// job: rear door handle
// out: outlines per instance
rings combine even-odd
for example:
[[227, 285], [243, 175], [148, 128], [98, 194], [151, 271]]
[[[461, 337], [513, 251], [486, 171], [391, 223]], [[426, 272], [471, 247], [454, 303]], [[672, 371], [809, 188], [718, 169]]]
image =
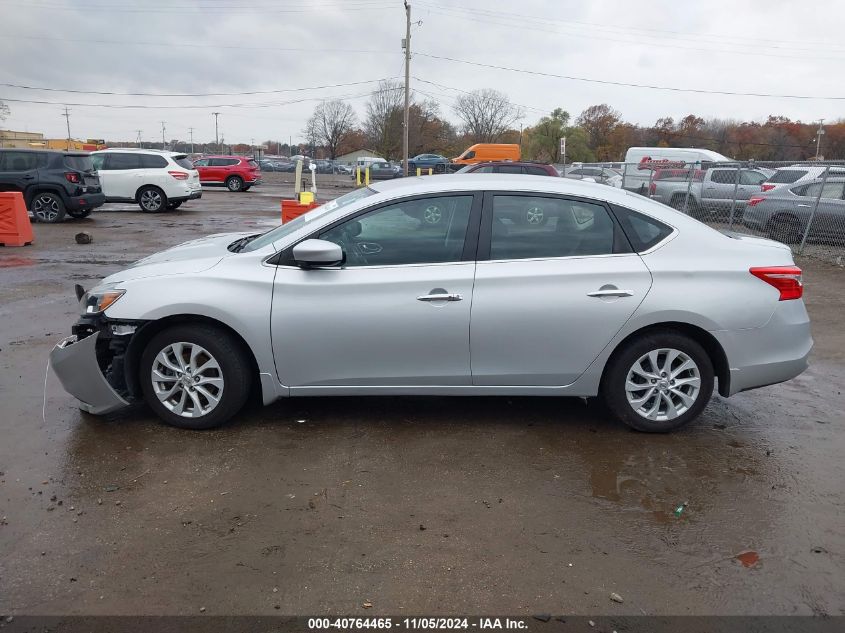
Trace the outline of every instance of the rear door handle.
[[587, 296], [592, 297], [625, 297], [632, 296], [633, 292], [629, 290], [617, 289], [603, 289], [587, 293]]
[[797, 207], [800, 208], [811, 208], [812, 205], [804, 204], [798, 204]]
[[453, 293], [438, 293], [436, 294], [431, 294], [418, 296], [417, 299], [419, 301], [434, 302], [439, 301], [461, 301], [463, 298], [461, 294]]

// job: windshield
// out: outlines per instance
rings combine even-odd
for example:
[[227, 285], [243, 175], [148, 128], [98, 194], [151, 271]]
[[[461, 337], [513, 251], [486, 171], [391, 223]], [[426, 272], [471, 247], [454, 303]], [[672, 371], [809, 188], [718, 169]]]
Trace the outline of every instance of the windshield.
[[279, 240], [295, 232], [311, 221], [328, 213], [349, 205], [377, 193], [375, 190], [365, 187], [353, 191], [326, 203], [315, 209], [273, 229], [261, 235], [250, 242], [241, 251], [248, 252], [258, 250]]

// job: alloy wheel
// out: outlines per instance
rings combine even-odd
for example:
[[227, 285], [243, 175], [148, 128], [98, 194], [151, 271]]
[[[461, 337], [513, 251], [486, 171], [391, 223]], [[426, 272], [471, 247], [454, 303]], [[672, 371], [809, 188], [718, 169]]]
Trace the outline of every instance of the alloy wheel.
[[49, 195], [40, 195], [32, 202], [32, 212], [39, 221], [52, 222], [56, 221], [61, 211], [58, 200], [54, 197]]
[[699, 396], [701, 385], [701, 374], [699, 368], [693, 359], [685, 353], [676, 349], [663, 348], [650, 351], [639, 358], [628, 371], [625, 384], [625, 390], [628, 403], [637, 414], [651, 421], [665, 421], [674, 419], [682, 415], [691, 408]]
[[141, 194], [140, 203], [143, 208], [148, 211], [157, 211], [162, 207], [163, 203], [162, 197], [160, 193], [153, 189], [148, 189]]
[[217, 360], [204, 348], [194, 343], [176, 342], [168, 345], [157, 354], [151, 368], [151, 379], [154, 393], [161, 403], [174, 414], [187, 418], [195, 418], [205, 416], [215, 409], [220, 402], [224, 388], [224, 381], [221, 368]]

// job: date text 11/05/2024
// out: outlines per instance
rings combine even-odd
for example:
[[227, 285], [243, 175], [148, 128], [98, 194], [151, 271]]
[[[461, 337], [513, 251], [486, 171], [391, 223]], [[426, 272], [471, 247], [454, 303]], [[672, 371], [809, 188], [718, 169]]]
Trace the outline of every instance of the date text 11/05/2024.
[[518, 618], [481, 617], [472, 619], [468, 618], [452, 618], [432, 617], [406, 618], [396, 619], [387, 617], [357, 618], [309, 618], [308, 623], [308, 630], [332, 629], [351, 630], [379, 629], [384, 630], [394, 629], [425, 630], [460, 629], [466, 630], [474, 628], [482, 630], [523, 630], [528, 628], [526, 621]]

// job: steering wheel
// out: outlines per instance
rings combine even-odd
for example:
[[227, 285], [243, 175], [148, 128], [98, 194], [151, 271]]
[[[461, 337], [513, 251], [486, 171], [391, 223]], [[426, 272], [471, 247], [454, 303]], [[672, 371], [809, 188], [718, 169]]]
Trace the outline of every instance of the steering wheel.
[[347, 262], [357, 266], [369, 265], [365, 255], [354, 238], [361, 233], [361, 227], [360, 223], [356, 221], [352, 221], [330, 231], [323, 239], [327, 239], [334, 242], [340, 246], [346, 254]]

